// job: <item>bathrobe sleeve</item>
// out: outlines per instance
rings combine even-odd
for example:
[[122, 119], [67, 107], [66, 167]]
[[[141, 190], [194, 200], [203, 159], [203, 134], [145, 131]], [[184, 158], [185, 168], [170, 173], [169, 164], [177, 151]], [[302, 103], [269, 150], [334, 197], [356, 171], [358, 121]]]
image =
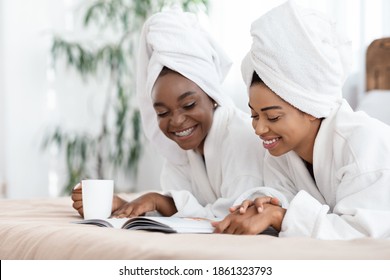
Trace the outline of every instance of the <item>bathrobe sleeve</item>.
[[265, 151], [258, 141], [258, 137], [254, 134], [249, 115], [238, 110], [229, 112], [229, 121], [224, 133], [216, 133], [208, 139], [205, 146], [206, 156], [206, 165], [207, 173], [216, 197], [216, 199], [207, 206], [216, 217], [222, 218], [229, 214], [229, 207], [233, 206], [238, 197], [248, 190], [262, 186], [264, 182], [262, 171]]
[[[390, 133], [390, 128], [375, 120], [370, 119], [360, 114], [340, 114], [340, 120], [334, 126], [334, 133], [322, 133], [330, 130], [320, 131], [314, 159], [318, 163], [315, 171], [318, 190], [322, 196], [316, 198], [314, 192], [310, 195], [310, 188], [297, 185], [298, 193], [291, 201], [282, 224], [282, 230], [280, 236], [308, 236], [323, 239], [349, 239], [365, 237], [384, 238], [390, 238], [390, 145], [389, 141]], [[332, 124], [323, 123], [324, 127]]]
[[[297, 192], [294, 186], [294, 184], [289, 178], [290, 176], [284, 171], [294, 164], [289, 163], [289, 159], [284, 156], [279, 157], [277, 161], [268, 153], [266, 153], [264, 161], [263, 175], [264, 177], [265, 186], [259, 186], [248, 190], [241, 194], [234, 203], [234, 205], [239, 205], [245, 200], [253, 200], [258, 197], [267, 196], [274, 197], [278, 198], [280, 203], [283, 208], [287, 208], [289, 205], [289, 201], [295, 196]], [[267, 182], [272, 182], [272, 187], [267, 187]]]
[[[263, 184], [260, 166], [262, 158], [255, 154], [249, 154], [249, 150], [244, 149], [239, 156], [231, 149], [226, 151], [219, 159], [222, 164], [222, 169], [209, 167], [208, 169], [213, 176], [221, 178], [217, 185], [208, 185], [208, 181], [203, 184], [196, 178], [190, 178], [197, 175], [202, 178], [203, 174], [191, 174], [191, 166], [179, 166], [168, 162], [164, 165], [161, 176], [161, 182], [164, 193], [170, 196], [174, 199], [176, 207], [178, 211], [174, 216], [186, 217], [190, 216], [195, 217], [203, 217], [212, 219], [225, 217], [229, 213], [229, 209], [240, 195], [249, 189], [254, 189]], [[253, 166], [244, 168], [247, 162], [251, 162]], [[207, 178], [212, 180], [214, 178]]]
[[168, 161], [166, 161], [163, 167], [161, 175], [161, 183], [164, 194], [169, 196], [173, 198], [176, 207], [178, 211], [174, 216], [185, 217], [196, 217], [215, 218], [212, 212], [208, 208], [203, 206], [199, 201], [199, 194], [197, 193], [198, 198], [193, 195], [195, 191], [193, 187], [193, 183], [191, 179], [190, 173], [191, 169], [188, 164], [184, 165], [175, 165]]
[[[236, 189], [236, 191], [229, 190], [230, 185], [228, 186], [221, 186], [221, 193], [219, 196], [213, 188], [208, 186], [208, 182], [203, 185], [198, 183], [191, 178], [191, 175], [197, 176], [190, 173], [191, 168], [188, 166], [180, 166], [167, 162], [163, 168], [161, 178], [164, 194], [173, 198], [177, 211], [173, 216], [184, 217], [200, 217], [212, 219], [218, 218], [222, 218], [228, 214], [228, 210], [237, 196], [239, 195], [240, 188]], [[256, 178], [243, 177], [245, 178], [236, 178], [236, 181], [231, 182], [231, 186], [239, 185], [237, 186], [254, 186], [255, 184], [259, 184], [259, 180]], [[198, 174], [198, 176], [202, 176], [202, 174]]]
[[[285, 165], [282, 169], [283, 159], [279, 158], [267, 162], [266, 183], [272, 184], [273, 188], [283, 194], [289, 201], [287, 211], [282, 224], [282, 228], [279, 237], [307, 236], [322, 239], [349, 239], [365, 237], [385, 238], [390, 236], [390, 169], [386, 168], [363, 172], [359, 169], [359, 165], [353, 163], [340, 166], [335, 174], [336, 178], [333, 182], [329, 180], [322, 182], [319, 175], [318, 189], [314, 189], [304, 180], [310, 180], [310, 176], [301, 173], [300, 179], [296, 178], [299, 172], [294, 172]], [[297, 162], [294, 167], [297, 168]]]
[[390, 193], [388, 183], [390, 180], [390, 170], [385, 171], [379, 171], [368, 174], [363, 174], [352, 179], [340, 182], [337, 202], [332, 212], [330, 212], [330, 208], [327, 204], [322, 204], [305, 191], [300, 191], [291, 202], [282, 224], [282, 230], [279, 236], [308, 236], [323, 239], [349, 239], [365, 237], [384, 238], [390, 237], [390, 209], [389, 204]]
[[[273, 177], [273, 181], [274, 191], [278, 191], [286, 197], [290, 198], [288, 206], [283, 205], [287, 210], [286, 214], [282, 223], [282, 229], [279, 235], [281, 237], [306, 236], [322, 239], [346, 239], [359, 238], [367, 236], [381, 238], [390, 236], [390, 207], [389, 203], [390, 193], [388, 184], [385, 183], [390, 181], [390, 170], [383, 170], [375, 172], [366, 173], [341, 181], [334, 196], [336, 200], [333, 211], [327, 203], [320, 199], [315, 197], [315, 193], [310, 193], [311, 189], [307, 187], [294, 187], [288, 178], [293, 174], [283, 174], [283, 172], [270, 166], [268, 167], [268, 178], [267, 182], [271, 183], [270, 178]], [[281, 163], [273, 160], [273, 164]], [[280, 196], [274, 195], [279, 198]]]
[[[237, 205], [237, 198], [241, 196], [251, 189], [256, 189], [264, 184], [262, 169], [264, 156], [264, 152], [258, 142], [257, 137], [253, 137], [253, 141], [248, 140], [254, 136], [252, 131], [249, 132], [252, 134], [244, 136], [246, 134], [237, 135], [223, 144], [223, 148], [221, 161], [222, 169], [222, 180], [220, 189], [217, 192], [219, 198], [214, 202], [212, 208], [214, 213], [221, 217], [225, 216], [229, 214], [228, 210], [230, 206]], [[246, 146], [240, 145], [240, 143], [245, 143]], [[240, 138], [247, 138], [246, 140]]]

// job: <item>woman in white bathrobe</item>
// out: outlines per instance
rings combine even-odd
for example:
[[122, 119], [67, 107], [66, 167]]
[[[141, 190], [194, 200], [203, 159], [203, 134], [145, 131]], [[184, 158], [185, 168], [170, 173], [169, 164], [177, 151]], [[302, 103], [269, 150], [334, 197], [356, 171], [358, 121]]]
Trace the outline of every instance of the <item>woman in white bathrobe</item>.
[[365, 237], [390, 238], [390, 127], [362, 112], [354, 112], [342, 97], [341, 92], [346, 66], [344, 43], [336, 38], [327, 20], [314, 12], [298, 7], [291, 1], [274, 9], [252, 24], [253, 45], [242, 65], [243, 76], [249, 91], [249, 104], [253, 120], [253, 128], [267, 150], [264, 173], [265, 185], [271, 188], [260, 188], [246, 192], [238, 201], [249, 198], [241, 204], [241, 210], [230, 215], [216, 226], [218, 232], [248, 234], [257, 234], [270, 225], [279, 230], [282, 237], [305, 236], [323, 239], [348, 239]]
[[[137, 92], [144, 131], [147, 137], [166, 159], [161, 176], [162, 193], [148, 193], [133, 201], [127, 202], [117, 196], [113, 199], [113, 216], [124, 217], [141, 215], [147, 212], [156, 211], [165, 216], [187, 216], [213, 218], [224, 218], [229, 212], [229, 208], [240, 194], [249, 189], [263, 185], [262, 164], [265, 150], [258, 144], [257, 138], [252, 131], [249, 115], [237, 109], [228, 97], [222, 94], [220, 87], [231, 65], [230, 61], [210, 36], [201, 28], [194, 15], [175, 10], [155, 14], [145, 23], [141, 37], [138, 67]], [[81, 187], [73, 193], [74, 206], [82, 215]]]

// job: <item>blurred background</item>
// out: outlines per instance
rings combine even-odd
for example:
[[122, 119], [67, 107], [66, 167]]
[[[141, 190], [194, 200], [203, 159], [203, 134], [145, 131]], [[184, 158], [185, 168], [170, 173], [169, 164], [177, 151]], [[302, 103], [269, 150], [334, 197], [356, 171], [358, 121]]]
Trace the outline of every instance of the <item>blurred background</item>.
[[[250, 47], [251, 38], [249, 32], [251, 22], [284, 1], [274, 0], [195, 0], [191, 1], [133, 0], [0, 0], [0, 198], [29, 198], [68, 195], [71, 185], [84, 178], [114, 178], [117, 192], [159, 190], [159, 175], [163, 160], [145, 139], [139, 126], [139, 116], [134, 98], [134, 80], [136, 60], [136, 47], [140, 29], [145, 18], [167, 5], [175, 4], [197, 13], [201, 22], [224, 48], [233, 61], [233, 66], [223, 86], [224, 92], [232, 97], [239, 107], [247, 112], [247, 97], [240, 73], [240, 62]], [[326, 14], [337, 23], [337, 29], [352, 41], [352, 70], [342, 92], [355, 110], [366, 96], [366, 50], [373, 40], [390, 36], [390, 0], [297, 0], [301, 5], [314, 8]]]

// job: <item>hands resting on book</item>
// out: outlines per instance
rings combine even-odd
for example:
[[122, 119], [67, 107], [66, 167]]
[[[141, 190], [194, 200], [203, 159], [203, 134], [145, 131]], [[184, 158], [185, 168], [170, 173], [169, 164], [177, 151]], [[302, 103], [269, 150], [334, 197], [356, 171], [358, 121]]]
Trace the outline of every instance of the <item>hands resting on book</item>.
[[[277, 198], [267, 197], [259, 197], [254, 200], [244, 200], [241, 205], [234, 206], [229, 209], [230, 213], [221, 221], [211, 223], [215, 228], [215, 233], [242, 234], [257, 234], [262, 232], [271, 227], [280, 232], [282, 221], [287, 210], [281, 207]], [[112, 217], [120, 218], [140, 216], [145, 214], [146, 212], [157, 211], [164, 216], [171, 216], [177, 212], [173, 199], [158, 193], [151, 192], [141, 196], [134, 200], [129, 202], [116, 195], [113, 196], [112, 213]], [[82, 188], [81, 182], [75, 186], [72, 192], [73, 208], [75, 208], [82, 217], [83, 215]]]
[[281, 226], [286, 210], [280, 206], [278, 198], [265, 196], [266, 197], [259, 197], [254, 200], [244, 200], [241, 205], [231, 207], [229, 210], [230, 214], [225, 217], [221, 222], [211, 222], [215, 229], [214, 233], [243, 234], [252, 234], [252, 235], [260, 233], [270, 227], [274, 228], [278, 233], [281, 229]]

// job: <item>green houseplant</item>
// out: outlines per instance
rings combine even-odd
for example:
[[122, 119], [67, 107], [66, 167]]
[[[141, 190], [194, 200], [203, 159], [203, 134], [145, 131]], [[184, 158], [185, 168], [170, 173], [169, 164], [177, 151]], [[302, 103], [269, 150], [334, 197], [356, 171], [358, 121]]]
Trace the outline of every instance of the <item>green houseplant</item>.
[[101, 115], [99, 132], [93, 136], [88, 132], [76, 133], [57, 127], [48, 134], [44, 142], [44, 148], [54, 145], [65, 154], [67, 178], [63, 191], [64, 195], [70, 193], [73, 186], [83, 178], [114, 178], [117, 171], [121, 171], [129, 175], [136, 175], [138, 164], [142, 149], [142, 136], [139, 111], [135, 105], [135, 60], [138, 39], [143, 23], [151, 14], [161, 10], [165, 6], [176, 4], [181, 6], [185, 11], [200, 9], [207, 10], [209, 0], [86, 0], [83, 16], [83, 28], [97, 27], [102, 34], [109, 32], [114, 39], [108, 40], [101, 44], [81, 42], [65, 39], [61, 36], [54, 36], [51, 48], [52, 59], [55, 63], [62, 59], [68, 67], [73, 68], [86, 82], [90, 82], [97, 78], [97, 73], [102, 72], [109, 76], [109, 86], [98, 94], [105, 94], [105, 104]]

